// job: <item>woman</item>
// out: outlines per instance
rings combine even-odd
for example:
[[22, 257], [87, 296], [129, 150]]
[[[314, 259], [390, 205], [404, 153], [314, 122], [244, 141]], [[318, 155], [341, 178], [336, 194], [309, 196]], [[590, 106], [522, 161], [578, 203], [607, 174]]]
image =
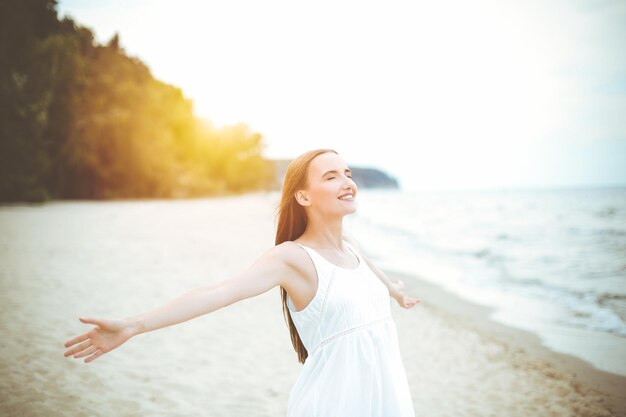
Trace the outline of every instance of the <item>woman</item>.
[[362, 255], [355, 241], [344, 234], [342, 221], [344, 216], [355, 212], [356, 185], [345, 162], [334, 150], [322, 149], [307, 152], [291, 162], [286, 171], [278, 213], [279, 218], [275, 246], [268, 250], [247, 269], [213, 286], [197, 288], [152, 311], [120, 320], [80, 318], [81, 322], [96, 325], [91, 330], [66, 342], [65, 356], [88, 357], [83, 361], [90, 362], [111, 351], [136, 335], [180, 323], [263, 293], [280, 285], [283, 310], [298, 359], [303, 365], [300, 375], [289, 395], [287, 417], [306, 416], [413, 417], [414, 413], [406, 376], [399, 352], [395, 324], [391, 318], [389, 296], [393, 297], [401, 307], [410, 308], [422, 300], [404, 295], [401, 291], [401, 282], [394, 284]]

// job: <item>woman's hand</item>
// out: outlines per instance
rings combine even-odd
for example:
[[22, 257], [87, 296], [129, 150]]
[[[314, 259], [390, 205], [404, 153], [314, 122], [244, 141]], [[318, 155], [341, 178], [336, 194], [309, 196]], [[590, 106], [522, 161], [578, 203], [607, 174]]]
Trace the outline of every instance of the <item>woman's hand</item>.
[[122, 344], [136, 334], [134, 328], [127, 321], [117, 320], [110, 320], [86, 318], [79, 318], [84, 323], [94, 324], [96, 327], [85, 333], [66, 342], [64, 346], [67, 348], [74, 346], [73, 348], [65, 352], [64, 356], [67, 357], [73, 355], [76, 359], [86, 356], [91, 355], [83, 361], [86, 363], [91, 362], [105, 353], [109, 352]]
[[399, 292], [399, 293], [395, 298], [399, 305], [404, 308], [410, 308], [414, 307], [417, 303], [421, 302], [421, 299], [407, 296]]
[[400, 306], [404, 308], [410, 308], [414, 306], [422, 300], [422, 299], [405, 296], [400, 290], [405, 286], [403, 280], [398, 280], [392, 283], [396, 290], [396, 294], [394, 297]]

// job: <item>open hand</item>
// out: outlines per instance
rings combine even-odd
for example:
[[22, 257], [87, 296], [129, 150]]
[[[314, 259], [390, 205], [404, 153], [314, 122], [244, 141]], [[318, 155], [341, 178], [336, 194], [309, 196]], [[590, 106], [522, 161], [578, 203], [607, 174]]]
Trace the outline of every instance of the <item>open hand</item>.
[[401, 293], [395, 298], [399, 305], [404, 308], [410, 308], [414, 307], [417, 303], [421, 302], [421, 299], [407, 296]]
[[109, 352], [127, 341], [133, 334], [131, 327], [125, 321], [119, 320], [110, 320], [87, 318], [80, 317], [80, 322], [92, 324], [96, 326], [89, 331], [66, 342], [64, 346], [67, 347], [75, 346], [63, 354], [66, 357], [73, 355], [75, 359], [91, 355], [83, 361], [87, 363], [96, 359], [105, 353]]

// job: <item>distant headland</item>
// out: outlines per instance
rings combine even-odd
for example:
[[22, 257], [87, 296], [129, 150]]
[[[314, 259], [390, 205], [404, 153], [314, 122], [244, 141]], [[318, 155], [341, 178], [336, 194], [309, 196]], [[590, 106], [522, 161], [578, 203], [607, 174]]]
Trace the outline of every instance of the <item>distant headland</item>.
[[[400, 187], [397, 179], [382, 171], [374, 168], [364, 167], [359, 167], [351, 165], [350, 168], [352, 172], [352, 175], [357, 187], [371, 189], [375, 188], [392, 189], [399, 189]], [[282, 185], [286, 169], [291, 160], [287, 159], [273, 159], [269, 161], [274, 164], [275, 181], [272, 185], [272, 189], [279, 190]]]

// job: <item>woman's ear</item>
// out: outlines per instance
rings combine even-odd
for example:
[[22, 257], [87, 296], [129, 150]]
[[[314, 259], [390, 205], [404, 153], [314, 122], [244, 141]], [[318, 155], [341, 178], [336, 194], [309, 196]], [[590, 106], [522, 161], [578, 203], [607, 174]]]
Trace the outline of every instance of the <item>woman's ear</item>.
[[300, 190], [295, 193], [295, 197], [298, 203], [303, 206], [310, 206], [310, 202], [308, 196], [304, 191]]

